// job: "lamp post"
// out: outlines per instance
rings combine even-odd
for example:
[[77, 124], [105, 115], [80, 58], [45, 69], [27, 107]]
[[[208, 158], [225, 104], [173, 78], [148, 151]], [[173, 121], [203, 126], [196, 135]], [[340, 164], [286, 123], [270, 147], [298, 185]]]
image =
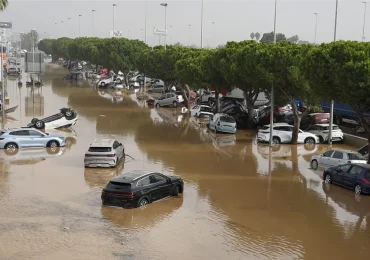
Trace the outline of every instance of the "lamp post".
[[315, 20], [316, 20], [315, 22], [315, 26], [314, 41], [314, 46], [316, 43], [317, 29], [318, 17], [318, 13], [314, 13], [315, 17], [316, 17]]
[[216, 47], [215, 42], [215, 21], [212, 22], [213, 27], [212, 25], [213, 29], [213, 43]]
[[166, 3], [162, 3], [159, 5], [164, 6], [165, 12], [165, 26], [164, 41], [164, 47], [166, 51], [166, 44], [167, 28], [167, 10], [166, 12], [168, 4]]
[[[330, 113], [329, 130], [328, 144], [332, 145], [332, 132], [333, 122], [334, 104], [334, 100], [331, 100]], [[338, 0], [336, 0], [335, 18], [334, 35], [334, 43], [336, 40], [337, 30], [337, 26], [338, 8]]]
[[[273, 139], [272, 141], [273, 135], [273, 126], [274, 108], [274, 86], [272, 82], [271, 91], [271, 97], [270, 120], [270, 135], [269, 144], [271, 148], [273, 145]], [[277, 0], [275, 0], [275, 4], [274, 19], [274, 45], [276, 42], [276, 29], [277, 11]]]
[[115, 38], [115, 7], [118, 5], [114, 4], [113, 5], [113, 30], [112, 37]]
[[[72, 38], [72, 25], [70, 28], [70, 35]], [[68, 20], [71, 20], [71, 18], [68, 18]]]
[[366, 12], [367, 2], [363, 1], [362, 3], [365, 5], [364, 12], [364, 17], [363, 28], [362, 39], [362, 43], [365, 39], [365, 31], [366, 17]]
[[191, 24], [188, 25], [189, 29], [189, 45], [190, 47], [192, 42], [191, 37], [192, 39], [191, 34]]
[[203, 11], [204, 1], [202, 0], [201, 3], [201, 29], [200, 33], [201, 43], [201, 48], [203, 48]]
[[79, 15], [78, 18], [78, 31], [79, 29], [78, 35], [80, 38], [80, 17], [83, 15]]
[[[62, 25], [60, 26], [63, 31], [63, 26]], [[62, 24], [63, 24], [63, 21], [59, 22]], [[61, 36], [63, 37], [63, 33]]]
[[93, 33], [93, 37], [95, 37], [95, 33], [94, 20], [94, 12], [97, 10], [93, 9], [92, 12], [92, 23]]

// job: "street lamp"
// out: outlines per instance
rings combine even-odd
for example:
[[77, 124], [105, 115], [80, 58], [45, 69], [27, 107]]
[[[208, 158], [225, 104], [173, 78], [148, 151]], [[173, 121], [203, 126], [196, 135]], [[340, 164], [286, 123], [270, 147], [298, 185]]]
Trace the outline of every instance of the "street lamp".
[[78, 18], [78, 31], [79, 29], [78, 35], [80, 38], [80, 17], [83, 15], [79, 15]]
[[216, 47], [215, 42], [215, 21], [212, 22], [213, 28], [213, 43]]
[[189, 29], [189, 46], [191, 46], [191, 41], [192, 43], [191, 36], [191, 24], [188, 25]]
[[201, 3], [201, 30], [200, 34], [201, 32], [200, 38], [201, 36], [201, 48], [203, 48], [203, 3], [204, 1], [202, 0]]
[[[70, 35], [72, 38], [72, 25], [70, 28]], [[68, 19], [69, 20], [71, 20], [70, 16]]]
[[[274, 108], [274, 86], [272, 82], [271, 91], [271, 99], [270, 106], [271, 104], [270, 113], [270, 135], [269, 144], [271, 148], [273, 145], [273, 139], [272, 141], [273, 133], [273, 126]], [[275, 0], [274, 20], [274, 45], [276, 42], [276, 29], [277, 11], [277, 0]]]
[[93, 33], [93, 38], [95, 35], [94, 21], [94, 12], [97, 10], [93, 9], [92, 12], [92, 19]]
[[113, 5], [113, 32], [112, 37], [115, 38], [115, 7], [118, 5], [114, 4]]
[[366, 12], [367, 2], [364, 1], [362, 2], [365, 6], [364, 11], [364, 16], [363, 29], [362, 38], [362, 42], [364, 41], [365, 37], [365, 31], [366, 17]]
[[166, 24], [167, 18], [167, 14], [166, 10], [168, 5], [167, 3], [162, 3], [159, 5], [164, 6], [165, 10], [165, 27], [164, 42], [164, 47], [166, 51], [166, 44], [167, 28], [167, 22]]
[[314, 46], [316, 43], [317, 29], [318, 15], [318, 13], [314, 13], [315, 17], [316, 16], [315, 20], [316, 19], [315, 23], [315, 27], [314, 42]]

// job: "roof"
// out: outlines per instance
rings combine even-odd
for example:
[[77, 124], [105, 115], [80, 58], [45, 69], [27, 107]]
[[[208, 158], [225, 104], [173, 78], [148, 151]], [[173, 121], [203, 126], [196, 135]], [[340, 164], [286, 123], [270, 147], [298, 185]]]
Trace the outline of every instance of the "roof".
[[[328, 124], [316, 124], [314, 125], [325, 127], [329, 127], [330, 124], [326, 123]], [[338, 126], [335, 124], [333, 124], [333, 126]]]
[[89, 146], [92, 147], [103, 147], [112, 146], [115, 140], [113, 139], [97, 139]]
[[3, 129], [0, 131], [5, 132], [18, 131], [23, 130], [27, 130], [40, 131], [34, 128], [28, 127], [22, 127], [20, 128], [11, 128]]
[[119, 182], [130, 183], [136, 180], [137, 179], [149, 174], [154, 173], [153, 171], [141, 170], [135, 170], [125, 173], [122, 174], [112, 179], [112, 181]]

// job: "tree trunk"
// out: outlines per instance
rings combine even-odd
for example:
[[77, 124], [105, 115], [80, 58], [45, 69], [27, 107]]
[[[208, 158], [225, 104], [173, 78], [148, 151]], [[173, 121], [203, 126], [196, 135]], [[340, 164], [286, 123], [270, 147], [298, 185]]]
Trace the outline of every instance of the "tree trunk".
[[185, 105], [188, 110], [190, 110], [190, 91], [191, 93], [190, 87], [186, 84], [185, 83], [185, 88], [184, 95]]
[[128, 73], [125, 73], [124, 75], [124, 79], [126, 88], [129, 87], [129, 81], [128, 76], [129, 78]]
[[257, 98], [260, 91], [259, 90], [248, 93], [245, 93], [245, 99], [247, 104], [248, 116], [248, 120], [246, 125], [247, 127], [247, 129], [253, 129], [255, 126], [254, 119], [254, 104]]
[[216, 109], [216, 113], [219, 113], [220, 109], [219, 102], [219, 93], [217, 89], [215, 89], [215, 101]]
[[301, 120], [301, 116], [300, 118], [295, 102], [294, 98], [293, 100], [292, 98], [292, 105], [294, 117], [294, 124], [292, 136], [291, 144], [297, 144], [298, 138], [299, 129]]

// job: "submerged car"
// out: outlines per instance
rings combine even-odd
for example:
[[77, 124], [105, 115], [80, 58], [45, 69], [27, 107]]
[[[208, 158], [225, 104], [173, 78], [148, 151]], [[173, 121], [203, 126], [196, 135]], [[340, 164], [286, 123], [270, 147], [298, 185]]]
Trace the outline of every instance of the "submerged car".
[[102, 79], [98, 82], [98, 86], [101, 87], [105, 87], [112, 83], [117, 84], [122, 84], [124, 81], [124, 75], [120, 70], [116, 76], [112, 76], [108, 78]]
[[31, 127], [33, 127], [40, 130], [43, 129], [49, 129], [66, 128], [70, 127], [76, 124], [77, 120], [78, 120], [77, 113], [73, 110], [69, 108], [62, 108], [61, 110], [60, 108], [60, 113], [41, 119], [34, 118], [30, 121], [32, 122], [26, 126]]
[[[323, 143], [328, 142], [329, 134], [329, 124], [316, 124], [311, 126], [306, 130], [306, 131], [314, 134], [318, 136], [320, 140], [320, 143]], [[337, 125], [333, 124], [332, 129], [332, 141], [335, 142], [340, 142], [344, 140], [344, 135], [342, 131]]]
[[197, 105], [190, 109], [190, 112], [191, 116], [199, 117], [206, 116], [212, 117], [214, 115], [212, 107], [205, 105]]
[[12, 76], [19, 76], [20, 74], [20, 69], [18, 68], [19, 69], [15, 68], [8, 68], [7, 71], [7, 75]]
[[87, 152], [85, 153], [85, 157], [84, 161], [85, 167], [116, 167], [121, 159], [125, 158], [125, 150], [123, 144], [118, 142], [117, 140], [111, 139], [96, 139], [90, 146]]
[[150, 93], [163, 93], [165, 90], [163, 85], [153, 84], [149, 87], [151, 88], [148, 88], [147, 92]]
[[176, 93], [165, 93], [154, 102], [154, 106], [157, 108], [164, 106], [170, 106], [177, 107], [179, 104], [180, 103], [184, 102], [183, 96]]
[[167, 176], [157, 172], [136, 170], [121, 175], [112, 179], [103, 190], [101, 196], [102, 204], [105, 205], [119, 206], [125, 208], [129, 208], [142, 207], [148, 204], [170, 196], [177, 196], [181, 193], [183, 193], [184, 183], [180, 177], [172, 176]]
[[[274, 123], [273, 126], [272, 142], [275, 144], [286, 143], [291, 143], [292, 139], [293, 130], [293, 126], [290, 125], [286, 123]], [[318, 144], [319, 142], [319, 137], [318, 137], [314, 134], [307, 132], [305, 132], [299, 129], [298, 138], [297, 143], [312, 144]], [[271, 129], [270, 125], [265, 125], [259, 129], [257, 136], [257, 140], [261, 142], [269, 142], [270, 140], [270, 133]]]
[[311, 168], [315, 170], [319, 168], [320, 167], [325, 168], [342, 165], [343, 164], [349, 164], [353, 163], [360, 164], [366, 164], [367, 162], [362, 156], [362, 155], [356, 152], [348, 150], [329, 150], [319, 155], [314, 155], [311, 159]]
[[227, 114], [217, 113], [210, 119], [209, 124], [208, 126], [210, 130], [214, 130], [217, 134], [218, 132], [225, 133], [230, 133], [235, 134], [237, 129], [237, 125], [235, 119]]
[[354, 190], [357, 195], [364, 194], [370, 194], [370, 165], [364, 164], [346, 164], [338, 166], [329, 168], [323, 172], [323, 178], [326, 184], [332, 183], [349, 189]]
[[17, 153], [17, 148], [40, 147], [48, 147], [52, 148], [64, 146], [66, 145], [65, 138], [59, 135], [51, 135], [47, 133], [44, 133], [33, 128], [15, 128], [13, 129], [7, 129], [1, 130], [0, 135], [0, 148], [5, 149], [8, 154], [13, 154]]

